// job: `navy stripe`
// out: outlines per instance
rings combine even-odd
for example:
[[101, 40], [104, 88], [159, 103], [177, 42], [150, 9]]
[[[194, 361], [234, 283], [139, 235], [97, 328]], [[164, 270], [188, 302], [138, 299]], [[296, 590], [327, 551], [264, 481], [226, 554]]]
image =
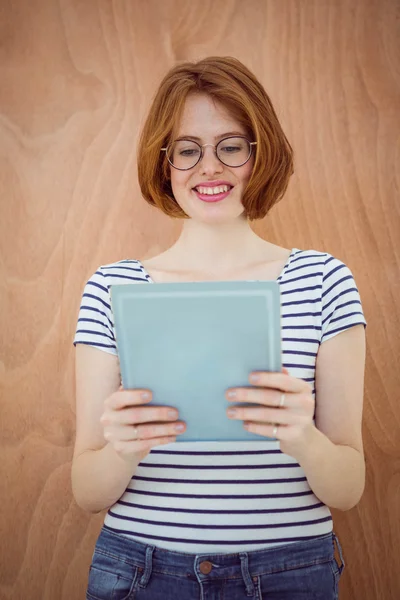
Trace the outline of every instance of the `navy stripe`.
[[112, 345], [90, 341], [79, 340], [73, 342], [74, 346], [75, 346], [78, 344], [83, 344], [97, 347], [102, 348], [110, 348], [115, 349], [115, 345]]
[[215, 465], [191, 465], [177, 464], [155, 463], [139, 463], [138, 466], [149, 468], [158, 468], [181, 469], [200, 470], [223, 470], [256, 469], [265, 469], [296, 468], [300, 468], [299, 463], [291, 463], [263, 465]]
[[[346, 281], [350, 281], [351, 283], [354, 279], [350, 276], [352, 275], [348, 275], [344, 277], [343, 278], [336, 281], [328, 288], [322, 293], [322, 297], [324, 297], [337, 287], [344, 283]], [[335, 297], [337, 298], [346, 293], [348, 293], [352, 291], [357, 291], [355, 287], [346, 287], [346, 289], [342, 289], [340, 293]]]
[[116, 503], [119, 505], [127, 506], [138, 509], [172, 512], [178, 512], [192, 514], [245, 514], [249, 515], [254, 514], [269, 514], [284, 513], [297, 512], [311, 510], [325, 505], [321, 502], [303, 507], [269, 509], [233, 510], [222, 510], [188, 509], [173, 507], [165, 507], [153, 505], [149, 506], [136, 503], [131, 503], [121, 500]]
[[146, 477], [134, 475], [131, 480], [160, 482], [165, 483], [177, 483], [210, 485], [226, 485], [231, 484], [238, 485], [236, 484], [249, 485], [263, 484], [286, 483], [307, 481], [306, 477], [294, 478], [290, 478], [259, 480], [242, 480], [238, 479], [234, 480], [200, 480], [187, 479], [159, 478]]
[[[300, 276], [285, 280], [282, 284], [283, 285], [293, 284], [294, 282], [303, 281], [307, 279], [312, 279], [316, 277], [314, 276], [321, 276], [324, 274], [321, 272], [316, 271], [311, 273], [305, 274]], [[303, 267], [298, 267], [301, 268], [305, 268]]]
[[[214, 540], [204, 540], [185, 538], [176, 538], [152, 535], [119, 529], [104, 525], [105, 528], [116, 533], [121, 533], [147, 539], [155, 539], [165, 541], [193, 544], [213, 545], [217, 542]], [[245, 540], [218, 540], [218, 544], [231, 545], [249, 545], [275, 543], [286, 543], [314, 539], [321, 536], [312, 536], [290, 537], [285, 538], [283, 537], [267, 539]], [[331, 521], [332, 521], [331, 517], [326, 519]]]
[[105, 317], [110, 325], [110, 326], [112, 330], [114, 326], [112, 322], [106, 314], [105, 312], [97, 308], [88, 306], [82, 304], [81, 309], [79, 309], [83, 312], [84, 310], [93, 311], [98, 313]]
[[143, 281], [143, 277], [130, 276], [119, 274], [120, 273], [114, 274], [107, 274], [109, 273], [105, 274], [106, 277], [110, 277], [114, 278], [121, 279], [136, 281]]
[[[330, 323], [334, 323], [340, 321], [344, 320], [342, 319], [347, 319], [351, 316], [362, 316], [362, 313], [359, 311], [354, 311], [356, 312], [352, 312], [336, 317], [338, 318], [332, 318], [330, 321]], [[352, 325], [353, 326], [357, 323], [353, 322]]]
[[283, 307], [300, 305], [305, 304], [316, 303], [320, 303], [322, 299], [318, 298], [308, 298], [310, 299], [293, 300], [289, 302], [281, 302], [281, 306]]
[[[314, 373], [315, 367], [312, 365], [310, 365], [298, 363], [286, 363], [283, 365], [287, 368], [294, 368], [306, 370], [311, 368]], [[306, 382], [306, 378], [302, 377], [301, 379]], [[314, 376], [310, 379], [314, 380]]]
[[357, 304], [357, 306], [361, 308], [359, 302], [357, 301], [353, 301], [349, 302], [344, 305], [340, 305], [335, 307], [334, 311], [331, 312], [329, 316], [325, 317], [322, 322], [323, 326], [327, 320], [332, 322], [339, 319], [344, 318], [346, 318], [353, 315], [362, 315], [362, 314], [361, 310], [353, 312], [348, 312], [344, 314], [339, 316], [335, 319], [332, 319], [332, 315], [337, 311], [341, 309], [342, 307], [347, 306], [350, 304]]
[[88, 293], [84, 293], [82, 297], [85, 298], [90, 298], [96, 301], [97, 302], [101, 302], [104, 306], [110, 310], [111, 310], [111, 305], [106, 302], [99, 296], [96, 296]]
[[[89, 280], [87, 283], [88, 286], [92, 286], [101, 290], [106, 294], [108, 294], [108, 290], [107, 287], [103, 286], [100, 284], [98, 282]], [[96, 272], [96, 274], [100, 274], [102, 273]]]
[[103, 332], [93, 331], [94, 330], [77, 329], [76, 333], [79, 334], [88, 334], [96, 336], [102, 336], [102, 337], [110, 339], [112, 342], [113, 340], [113, 338]]
[[[307, 264], [298, 264], [300, 265], [293, 267], [295, 268], [289, 268], [286, 273], [286, 275], [289, 275], [297, 271], [302, 270], [306, 267], [309, 269], [319, 266], [324, 266], [325, 262], [323, 261], [318, 260], [317, 262], [312, 262], [314, 263], [307, 262]], [[309, 257], [300, 257], [292, 260], [292, 264], [293, 264], [297, 261], [311, 258]], [[322, 275], [322, 272], [316, 270], [312, 272], [318, 273], [318, 275]]]
[[168, 492], [156, 492], [134, 489], [127, 488], [125, 493], [129, 493], [148, 496], [166, 497], [181, 498], [179, 499], [188, 498], [205, 499], [209, 500], [213, 499], [236, 500], [260, 499], [283, 498], [290, 498], [301, 497], [313, 494], [312, 490], [307, 490], [300, 492], [269, 494], [229, 494], [229, 497], [225, 494], [180, 494]]
[[[343, 331], [347, 330], [350, 327], [347, 325], [342, 327], [327, 331], [324, 335], [324, 337]], [[353, 326], [360, 324], [364, 325], [364, 329], [366, 327], [364, 322], [360, 321], [359, 323], [352, 323], [352, 327]]]
[[[117, 265], [113, 265], [110, 269], [118, 271], [119, 270], [123, 270], [131, 272], [133, 271], [142, 274], [142, 271], [140, 267], [136, 268], [135, 268], [131, 266]], [[105, 272], [104, 275], [105, 277], [109, 276], [113, 276], [113, 273], [109, 273]], [[116, 276], [118, 276], [118, 273], [116, 273]]]
[[[323, 282], [324, 282], [330, 278], [333, 275], [339, 271], [346, 268], [347, 267], [343, 264], [339, 264], [341, 265], [338, 265], [329, 271], [326, 272], [323, 276]], [[326, 265], [329, 264], [330, 261], [331, 263], [330, 259], [326, 261], [325, 266], [325, 271], [326, 269]]]
[[297, 318], [309, 316], [318, 318], [321, 317], [321, 311], [316, 311], [318, 312], [306, 312], [289, 314], [282, 315], [282, 319]]
[[303, 344], [309, 343], [318, 344], [320, 340], [316, 339], [306, 338], [301, 339], [303, 338], [286, 337], [282, 336], [282, 342], [297, 342]]
[[177, 450], [164, 450], [152, 449], [150, 454], [173, 454], [180, 455], [178, 454], [186, 455], [207, 456], [211, 455], [220, 456], [226, 455], [235, 456], [247, 455], [276, 454], [283, 454], [280, 449], [262, 450], [248, 450], [242, 451], [238, 450], [232, 451], [189, 451], [185, 450], [181, 451]]
[[[306, 287], [300, 287], [290, 290], [285, 291], [281, 291], [281, 296], [289, 294], [298, 294], [303, 293], [307, 291], [322, 289], [322, 285], [317, 284], [317, 285]], [[303, 302], [305, 302], [304, 299]]]
[[[289, 355], [292, 354], [302, 356], [309, 356], [313, 358], [314, 358], [317, 356], [317, 352], [310, 352], [299, 350], [293, 350], [285, 349], [284, 352], [285, 355]], [[286, 364], [291, 364], [283, 362], [283, 365], [286, 366]]]
[[308, 330], [313, 331], [321, 331], [321, 328], [322, 327], [310, 324], [308, 325], [294, 325], [282, 326], [281, 329], [284, 330], [297, 330], [304, 331]]
[[[162, 521], [157, 521], [117, 514], [112, 509], [108, 509], [108, 514], [117, 519], [127, 520], [131, 522], [147, 524], [154, 526], [184, 528], [195, 529], [218, 530], [240, 530], [263, 529], [271, 529], [291, 527], [299, 525], [299, 522], [290, 522], [266, 524], [256, 523], [258, 524], [228, 525], [203, 524], [191, 523], [169, 522], [164, 520]], [[317, 519], [312, 519], [300, 522], [302, 526], [307, 525], [313, 525], [325, 522], [331, 519], [329, 516]]]
[[114, 339], [114, 337], [112, 333], [112, 331], [109, 326], [105, 323], [96, 319], [83, 318], [79, 318], [78, 321], [78, 323], [86, 322], [99, 324], [100, 326], [105, 327], [107, 328], [111, 335], [110, 334], [111, 339]]

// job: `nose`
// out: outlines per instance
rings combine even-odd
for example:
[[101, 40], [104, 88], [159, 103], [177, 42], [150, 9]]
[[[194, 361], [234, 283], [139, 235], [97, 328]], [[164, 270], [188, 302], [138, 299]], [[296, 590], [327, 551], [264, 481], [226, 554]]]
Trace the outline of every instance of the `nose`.
[[221, 172], [223, 169], [223, 165], [216, 155], [215, 146], [208, 144], [203, 146], [203, 155], [201, 159], [198, 163], [202, 172], [207, 173]]

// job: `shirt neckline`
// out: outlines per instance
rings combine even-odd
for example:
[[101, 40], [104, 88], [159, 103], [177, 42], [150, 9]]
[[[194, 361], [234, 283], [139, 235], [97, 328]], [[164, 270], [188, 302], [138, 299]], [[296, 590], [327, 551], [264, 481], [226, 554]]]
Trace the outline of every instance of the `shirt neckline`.
[[[295, 253], [297, 249], [298, 248], [292, 248], [287, 260], [280, 273], [277, 278], [272, 281], [280, 282], [287, 270]], [[138, 259], [137, 261], [141, 269], [147, 280], [151, 283], [156, 283], [152, 278], [143, 265]], [[252, 281], [260, 281], [258, 280], [249, 280]]]

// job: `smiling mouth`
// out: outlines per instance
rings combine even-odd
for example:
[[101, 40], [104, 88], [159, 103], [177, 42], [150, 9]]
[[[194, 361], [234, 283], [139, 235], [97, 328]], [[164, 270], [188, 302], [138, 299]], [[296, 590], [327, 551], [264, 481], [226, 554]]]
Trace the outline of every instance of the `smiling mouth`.
[[216, 186], [214, 188], [207, 186], [197, 186], [191, 189], [194, 191], [203, 196], [210, 196], [217, 195], [230, 192], [233, 188], [235, 186], [233, 186], [225, 184], [224, 185]]
[[[208, 203], [215, 203], [221, 201], [227, 197], [228, 197], [233, 188], [234, 187], [228, 187], [227, 191], [219, 192], [208, 193], [202, 194], [195, 188], [192, 189], [200, 201]], [[225, 190], [226, 188], [228, 186], [225, 186]]]

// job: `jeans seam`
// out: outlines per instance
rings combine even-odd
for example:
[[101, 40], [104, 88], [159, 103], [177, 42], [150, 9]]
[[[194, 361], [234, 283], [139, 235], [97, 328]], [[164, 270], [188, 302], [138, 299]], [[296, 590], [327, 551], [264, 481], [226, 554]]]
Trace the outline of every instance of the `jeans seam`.
[[265, 571], [259, 572], [255, 572], [255, 575], [260, 577], [260, 576], [272, 574], [282, 572], [289, 571], [301, 568], [304, 568], [321, 564], [329, 563], [332, 560], [329, 558], [326, 559], [316, 560], [305, 563], [304, 562], [289, 566], [285, 566], [281, 568], [275, 569], [270, 569]]
[[93, 557], [92, 563], [94, 563], [95, 558], [97, 554], [108, 557], [136, 568], [143, 568], [140, 564], [140, 566], [135, 563], [125, 559], [124, 557], [120, 555], [116, 555], [107, 551], [101, 550], [103, 549], [96, 548]]

